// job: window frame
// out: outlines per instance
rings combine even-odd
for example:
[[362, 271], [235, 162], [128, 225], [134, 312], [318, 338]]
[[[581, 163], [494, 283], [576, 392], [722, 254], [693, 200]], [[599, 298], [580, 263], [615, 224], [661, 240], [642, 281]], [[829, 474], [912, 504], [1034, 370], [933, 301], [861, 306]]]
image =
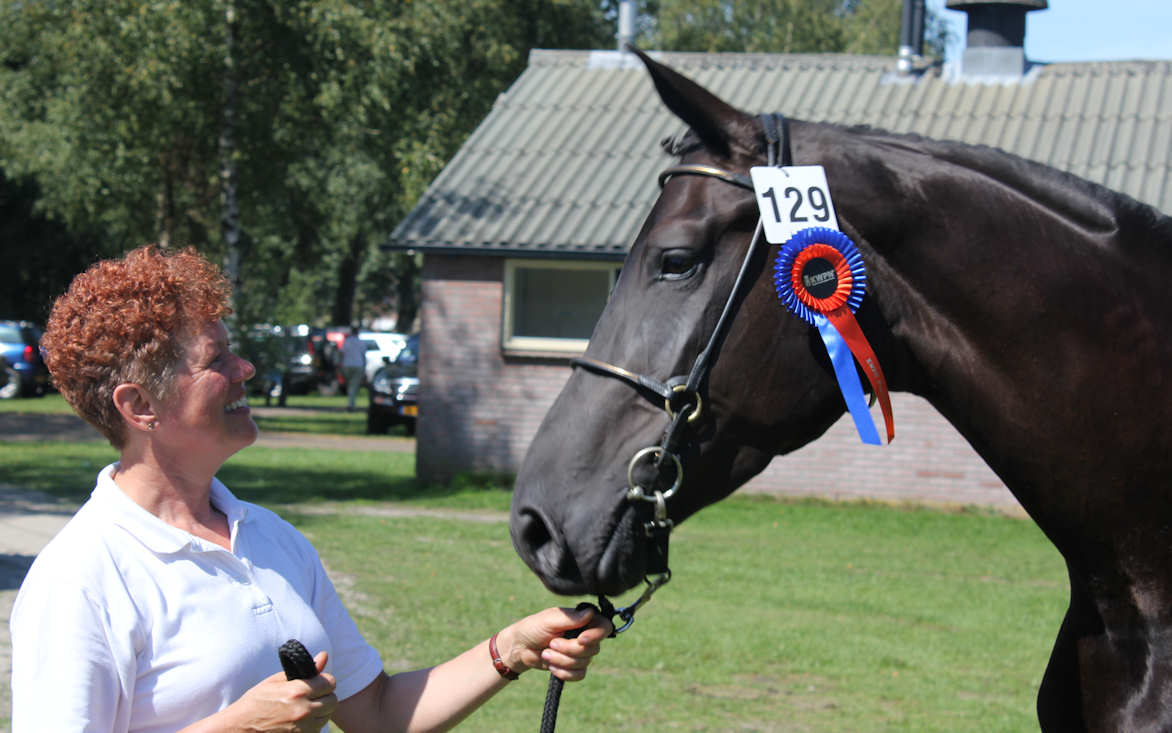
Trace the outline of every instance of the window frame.
[[608, 273], [607, 300], [615, 285], [622, 262], [611, 260], [572, 260], [507, 258], [504, 267], [501, 328], [501, 349], [507, 355], [533, 355], [570, 356], [583, 354], [589, 342], [589, 338], [579, 339], [544, 337], [519, 336], [514, 333], [515, 313], [518, 302], [515, 291], [517, 270], [527, 269], [544, 269], [604, 271]]

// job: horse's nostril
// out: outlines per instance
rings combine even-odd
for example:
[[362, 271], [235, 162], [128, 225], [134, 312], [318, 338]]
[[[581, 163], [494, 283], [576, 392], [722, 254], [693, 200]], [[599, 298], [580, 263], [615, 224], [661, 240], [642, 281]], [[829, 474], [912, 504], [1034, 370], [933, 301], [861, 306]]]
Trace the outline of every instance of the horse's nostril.
[[519, 513], [518, 522], [519, 531], [517, 532], [518, 544], [518, 549], [527, 557], [537, 553], [552, 541], [552, 535], [544, 520], [535, 512], [531, 510], [523, 510]]
[[575, 588], [582, 583], [581, 571], [562, 539], [540, 513], [532, 509], [523, 509], [518, 512], [514, 536], [516, 548], [523, 559], [549, 587], [557, 592], [573, 592], [565, 588]]

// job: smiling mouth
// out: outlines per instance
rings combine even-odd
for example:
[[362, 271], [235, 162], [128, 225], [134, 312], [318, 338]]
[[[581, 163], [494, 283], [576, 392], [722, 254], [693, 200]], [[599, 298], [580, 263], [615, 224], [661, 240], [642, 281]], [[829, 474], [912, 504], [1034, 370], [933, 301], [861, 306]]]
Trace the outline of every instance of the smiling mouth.
[[247, 396], [245, 396], [225, 406], [225, 412], [232, 412], [244, 408], [248, 408], [248, 403]]

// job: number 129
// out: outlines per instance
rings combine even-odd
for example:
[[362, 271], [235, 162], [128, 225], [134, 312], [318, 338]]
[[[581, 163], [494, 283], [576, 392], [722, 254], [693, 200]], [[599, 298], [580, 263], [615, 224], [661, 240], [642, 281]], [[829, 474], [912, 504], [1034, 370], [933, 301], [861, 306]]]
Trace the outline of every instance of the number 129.
[[[809, 187], [803, 197], [803, 191], [791, 185], [783, 190], [783, 198], [785, 203], [793, 202], [789, 212], [788, 221], [797, 223], [810, 221], [810, 213], [814, 221], [821, 222], [828, 222], [831, 218], [831, 213], [826, 192], [816, 186]], [[784, 223], [778, 202], [778, 198], [774, 188], [770, 187], [762, 196], [769, 199], [772, 205], [775, 220], [779, 223]], [[803, 208], [804, 203], [808, 203], [808, 208]]]

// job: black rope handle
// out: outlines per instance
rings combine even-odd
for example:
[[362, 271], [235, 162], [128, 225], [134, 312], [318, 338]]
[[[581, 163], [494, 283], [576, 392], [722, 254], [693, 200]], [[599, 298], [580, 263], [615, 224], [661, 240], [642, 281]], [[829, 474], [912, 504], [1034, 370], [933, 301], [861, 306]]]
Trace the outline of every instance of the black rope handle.
[[551, 674], [547, 689], [547, 693], [542, 717], [540, 733], [554, 733], [561, 694], [565, 683]]
[[[554, 733], [561, 694], [565, 683], [551, 672], [550, 676], [540, 729], [541, 733]], [[576, 606], [575, 611], [580, 611], [586, 608], [592, 608], [596, 615], [602, 615], [610, 619], [615, 616], [616, 610], [609, 600], [600, 596], [598, 605], [587, 602], [581, 602]], [[587, 626], [569, 630], [563, 633], [563, 638], [576, 638]], [[615, 631], [610, 635], [615, 637]]]
[[301, 643], [295, 639], [290, 639], [278, 648], [278, 655], [283, 669], [288, 680], [303, 679], [310, 679], [318, 675], [318, 671], [312, 657]]

